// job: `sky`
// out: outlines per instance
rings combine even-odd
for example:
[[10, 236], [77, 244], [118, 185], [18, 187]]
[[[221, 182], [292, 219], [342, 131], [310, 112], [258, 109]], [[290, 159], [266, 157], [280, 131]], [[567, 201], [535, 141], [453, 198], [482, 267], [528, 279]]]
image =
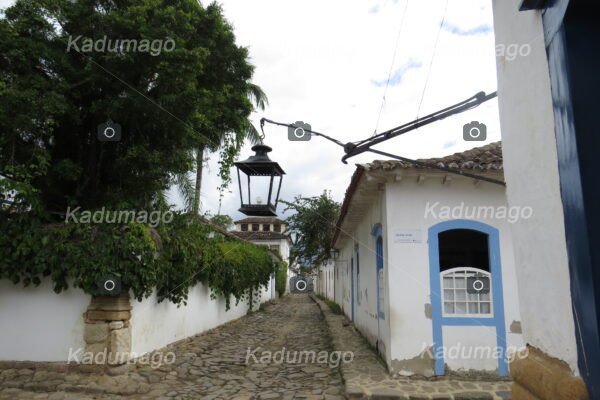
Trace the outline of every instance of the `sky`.
[[[225, 16], [233, 26], [239, 45], [247, 47], [256, 70], [252, 81], [266, 91], [270, 106], [250, 117], [258, 129], [260, 117], [288, 123], [300, 121], [310, 124], [315, 131], [326, 133], [344, 142], [363, 139], [461, 101], [480, 91], [491, 92], [496, 91], [496, 71], [491, 0], [325, 0], [221, 0]], [[264, 142], [273, 148], [271, 156], [287, 172], [283, 180], [281, 199], [292, 200], [296, 195], [315, 196], [328, 189], [335, 200], [342, 201], [356, 163], [365, 163], [382, 157], [366, 153], [351, 159], [347, 165], [342, 163], [343, 149], [319, 137], [303, 142], [289, 141], [286, 127], [266, 125]], [[500, 140], [498, 106], [495, 98], [477, 108], [408, 133], [375, 147], [395, 154], [411, 158], [439, 157]], [[202, 185], [202, 211], [216, 214], [219, 210], [217, 154], [209, 154]], [[222, 199], [221, 213], [231, 215], [235, 220], [244, 216], [236, 210], [240, 207], [237, 182], [232, 183]], [[487, 140], [483, 142], [463, 141], [463, 124], [478, 121], [487, 125]], [[173, 189], [169, 201], [181, 207], [181, 199]], [[252, 153], [249, 144], [242, 149], [239, 159], [245, 159]], [[14, 1], [0, 0], [0, 9], [10, 5]], [[278, 210], [280, 217], [286, 216], [280, 203]]]

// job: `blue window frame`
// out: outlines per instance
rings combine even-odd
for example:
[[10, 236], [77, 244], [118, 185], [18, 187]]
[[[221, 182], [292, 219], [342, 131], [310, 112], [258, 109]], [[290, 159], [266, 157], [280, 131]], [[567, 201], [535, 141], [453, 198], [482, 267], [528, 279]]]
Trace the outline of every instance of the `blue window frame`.
[[376, 260], [377, 282], [377, 304], [378, 314], [380, 319], [385, 319], [384, 306], [385, 291], [384, 280], [384, 274], [383, 251], [383, 240], [382, 236], [378, 236], [376, 240]]
[[379, 319], [385, 319], [384, 305], [385, 303], [385, 288], [384, 267], [383, 244], [383, 232], [381, 223], [376, 223], [371, 230], [371, 235], [375, 238], [376, 258], [376, 278], [377, 308], [377, 312]]

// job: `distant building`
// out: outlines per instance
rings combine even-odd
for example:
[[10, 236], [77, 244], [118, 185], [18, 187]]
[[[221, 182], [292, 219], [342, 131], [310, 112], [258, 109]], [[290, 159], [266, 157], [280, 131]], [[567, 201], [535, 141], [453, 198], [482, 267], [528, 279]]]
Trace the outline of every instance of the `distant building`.
[[[522, 348], [519, 307], [511, 231], [511, 218], [529, 217], [528, 212], [515, 216], [514, 210], [509, 213], [504, 186], [398, 161], [386, 160], [357, 166], [345, 196], [333, 245], [339, 252], [334, 261], [319, 267], [319, 290], [323, 295], [334, 298], [357, 328], [380, 353], [392, 372], [430, 376], [470, 370], [508, 375], [507, 352]], [[499, 142], [446, 157], [424, 161], [498, 180], [503, 180], [502, 148]]]
[[[259, 245], [265, 246], [279, 253], [284, 261], [289, 264], [289, 259], [291, 243], [291, 239], [287, 233], [287, 222], [275, 217], [248, 217], [234, 222], [236, 228], [231, 233], [240, 238]], [[286, 284], [286, 292], [289, 292], [289, 278], [292, 276], [288, 268], [288, 278]], [[272, 292], [273, 298], [275, 295], [274, 286]], [[276, 284], [273, 279], [272, 285]]]

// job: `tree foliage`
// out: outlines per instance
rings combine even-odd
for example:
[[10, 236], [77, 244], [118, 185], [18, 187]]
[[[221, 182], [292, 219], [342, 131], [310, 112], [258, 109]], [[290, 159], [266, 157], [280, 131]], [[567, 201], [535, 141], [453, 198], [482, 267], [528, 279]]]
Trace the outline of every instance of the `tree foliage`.
[[[255, 86], [250, 82], [253, 72], [247, 49], [236, 45], [233, 30], [216, 3], [204, 7], [196, 0], [18, 0], [0, 19], [0, 195], [11, 193], [12, 204], [0, 207], [0, 279], [38, 285], [44, 277], [51, 279], [57, 293], [72, 285], [94, 295], [96, 280], [105, 273], [117, 275], [138, 300], [157, 290], [159, 299], [184, 304], [190, 287], [200, 281], [212, 287], [213, 295], [234, 296], [239, 301], [267, 281], [277, 267], [268, 250], [215, 235], [195, 216], [179, 213], [172, 222], [153, 229], [141, 223], [113, 224], [75, 224], [62, 222], [67, 208], [123, 210], [166, 210], [168, 206], [163, 194], [175, 181], [190, 186], [185, 174], [195, 170], [194, 149], [205, 147], [223, 150], [222, 171], [227, 174], [248, 128]], [[103, 38], [140, 41], [173, 40], [174, 49], [156, 54], [140, 51], [105, 51], [81, 52], [68, 41], [79, 36], [95, 40]], [[97, 126], [111, 119], [122, 126], [122, 139], [117, 142], [98, 141]]]
[[330, 192], [324, 191], [320, 196], [308, 197], [296, 196], [293, 202], [282, 201], [286, 206], [286, 211], [291, 210], [296, 212], [287, 219], [288, 225], [288, 230], [295, 239], [290, 253], [290, 265], [296, 264], [301, 268], [312, 268], [328, 258], [330, 254], [332, 240], [335, 233], [337, 220], [339, 216], [341, 205], [332, 199]]
[[[174, 175], [194, 170], [193, 149], [205, 146], [217, 148], [222, 144], [224, 134], [247, 131], [249, 115], [253, 108], [248, 93], [254, 90], [250, 80], [254, 71], [248, 60], [248, 50], [236, 45], [232, 28], [223, 16], [220, 6], [213, 4], [203, 8], [196, 0], [116, 0], [20, 0], [5, 11], [5, 18], [0, 20], [0, 100], [3, 105], [0, 111], [0, 174], [8, 178], [4, 186], [12, 185], [28, 204], [39, 205], [45, 211], [63, 212], [68, 205], [85, 207], [152, 207], [157, 195], [173, 183]], [[174, 40], [175, 49], [154, 55], [148, 52], [132, 51], [83, 53], [72, 48], [66, 52], [70, 38], [79, 36], [94, 39]], [[97, 126], [110, 118], [122, 126], [122, 139], [118, 142], [97, 141]], [[235, 152], [241, 144], [234, 140], [225, 142], [225, 152]], [[224, 162], [233, 162], [230, 156]]]
[[97, 281], [102, 275], [110, 274], [120, 278], [125, 290], [130, 290], [138, 301], [150, 295], [156, 288], [159, 301], [167, 300], [177, 304], [185, 304], [191, 287], [201, 281], [212, 289], [211, 296], [223, 296], [229, 309], [231, 296], [235, 297], [236, 303], [245, 300], [252, 301], [252, 293], [268, 286], [270, 277], [278, 270], [280, 263], [267, 248], [217, 235], [208, 235], [213, 230], [197, 218], [188, 214], [176, 214], [173, 221], [153, 229], [144, 224], [130, 223], [125, 225], [105, 224], [62, 224], [40, 225], [38, 221], [21, 214], [13, 214], [0, 216], [0, 279], [9, 279], [15, 284], [21, 283], [25, 286], [39, 285], [44, 277], [51, 280], [57, 293], [67, 289], [72, 285], [91, 295], [97, 294]]
[[232, 226], [234, 222], [232, 218], [228, 215], [216, 214], [218, 215], [211, 216], [209, 219], [212, 223], [226, 230], [229, 230]]

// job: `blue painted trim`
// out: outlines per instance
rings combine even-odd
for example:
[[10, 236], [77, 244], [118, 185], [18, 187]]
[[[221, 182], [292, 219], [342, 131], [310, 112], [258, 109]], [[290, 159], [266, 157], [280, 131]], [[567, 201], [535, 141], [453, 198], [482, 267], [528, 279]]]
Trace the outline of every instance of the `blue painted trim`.
[[[506, 334], [504, 310], [502, 275], [499, 239], [499, 231], [492, 226], [475, 221], [467, 220], [452, 220], [439, 223], [430, 227], [428, 231], [431, 299], [433, 343], [434, 355], [443, 354], [443, 326], [494, 326], [496, 329], [497, 347], [502, 351], [498, 361], [498, 368], [500, 376], [508, 376], [508, 369], [505, 356], [506, 348]], [[442, 317], [442, 295], [440, 284], [439, 233], [455, 229], [469, 229], [488, 234], [488, 247], [492, 284], [494, 316], [490, 318], [478, 317]], [[445, 375], [444, 359], [435, 357], [435, 375]]]
[[379, 300], [380, 296], [379, 279], [379, 274], [381, 269], [382, 271], [384, 267], [383, 252], [383, 229], [381, 223], [377, 223], [373, 225], [371, 231], [371, 235], [374, 236], [376, 245], [376, 261], [376, 273], [375, 277], [377, 300], [377, 314], [379, 319], [385, 319], [385, 313], [383, 310], [383, 304], [380, 304]]
[[600, 227], [600, 190], [597, 183], [597, 155], [600, 145], [598, 132], [596, 99], [600, 85], [597, 72], [600, 65], [598, 39], [600, 32], [595, 15], [595, 2], [581, 2], [565, 0], [555, 0], [543, 16], [543, 22], [552, 94], [561, 196], [564, 215], [566, 244], [568, 253], [570, 283], [577, 347], [579, 373], [587, 384], [591, 399], [600, 399], [600, 286], [600, 259], [597, 245]]
[[351, 257], [351, 318], [353, 322], [355, 319], [355, 303], [355, 298], [354, 277], [354, 259], [355, 258]]
[[380, 271], [383, 271], [384, 267], [383, 250], [383, 238], [380, 233], [376, 238], [376, 277], [375, 277], [377, 292], [377, 307], [378, 315], [380, 319], [385, 320], [384, 306], [380, 301], [380, 294], [379, 279]]
[[360, 295], [359, 297], [360, 291], [360, 264], [359, 249], [359, 245], [357, 242], [354, 247], [355, 252], [356, 266], [356, 296], [357, 304], [360, 305]]
[[383, 229], [381, 224], [379, 223], [375, 223], [377, 224], [374, 224], [371, 230], [371, 235], [375, 237], [376, 238], [382, 236], [383, 236]]

